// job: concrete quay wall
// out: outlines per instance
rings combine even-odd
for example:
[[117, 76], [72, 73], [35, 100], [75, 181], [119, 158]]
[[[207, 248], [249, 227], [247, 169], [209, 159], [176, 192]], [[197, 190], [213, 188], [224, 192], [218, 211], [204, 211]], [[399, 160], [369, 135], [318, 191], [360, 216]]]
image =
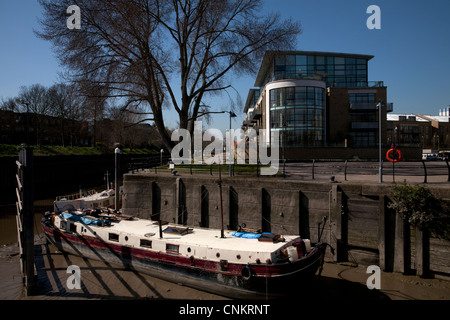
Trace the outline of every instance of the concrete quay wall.
[[[260, 228], [264, 231], [282, 234], [297, 234], [316, 242], [320, 233], [322, 241], [329, 242], [336, 251], [334, 255], [327, 253], [327, 260], [339, 262], [347, 261], [363, 265], [378, 265], [382, 270], [448, 278], [450, 274], [450, 242], [425, 236], [418, 230], [408, 225], [388, 208], [390, 184], [362, 183], [339, 183], [292, 181], [273, 178], [242, 178], [223, 176], [222, 181], [222, 195], [223, 223], [225, 229], [236, 230], [237, 226], [245, 223], [248, 228]], [[221, 210], [219, 181], [217, 176], [173, 176], [167, 173], [153, 173], [124, 174], [124, 188], [123, 209], [126, 214], [131, 214], [141, 218], [156, 220], [160, 219], [195, 227], [221, 228]], [[437, 185], [428, 187], [437, 197], [450, 201], [450, 187]]]

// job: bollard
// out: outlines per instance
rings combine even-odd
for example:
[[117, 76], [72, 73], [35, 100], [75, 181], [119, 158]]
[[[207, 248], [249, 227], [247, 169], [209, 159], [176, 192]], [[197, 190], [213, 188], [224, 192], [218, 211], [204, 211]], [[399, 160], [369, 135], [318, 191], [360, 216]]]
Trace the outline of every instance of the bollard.
[[448, 177], [447, 182], [450, 182], [450, 167], [449, 162], [446, 156], [446, 159], [445, 159], [448, 171]]
[[312, 167], [312, 180], [315, 180], [315, 171], [314, 173], [315, 169], [315, 160], [313, 160]]
[[425, 162], [423, 159], [422, 162], [424, 170], [424, 183], [427, 183], [427, 171], [426, 167]]
[[347, 180], [347, 172], [348, 160], [345, 160], [344, 174], [345, 180], [346, 182]]

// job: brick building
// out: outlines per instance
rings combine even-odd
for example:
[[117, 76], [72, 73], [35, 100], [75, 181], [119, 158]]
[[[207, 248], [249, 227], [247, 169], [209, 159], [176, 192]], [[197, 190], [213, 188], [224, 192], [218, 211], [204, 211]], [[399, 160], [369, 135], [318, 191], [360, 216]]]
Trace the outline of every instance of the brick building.
[[[256, 88], [250, 90], [244, 109], [246, 116], [242, 128], [262, 129], [269, 142], [275, 130], [279, 132], [281, 154], [288, 159], [307, 157], [305, 150], [316, 153], [319, 158], [338, 158], [343, 157], [376, 158], [379, 144], [379, 129], [381, 125], [381, 143], [384, 148], [388, 146], [387, 123], [387, 114], [393, 111], [393, 103], [387, 103], [387, 89], [382, 81], [369, 81], [368, 65], [373, 56], [367, 55], [324, 52], [296, 51], [268, 51], [264, 56], [254, 85]], [[378, 109], [378, 102], [382, 102], [381, 116]]]
[[394, 143], [401, 147], [419, 147], [426, 152], [432, 152], [436, 153], [450, 150], [450, 119], [449, 108], [441, 109], [438, 115], [403, 114], [389, 114], [387, 120], [387, 127], [388, 143]]

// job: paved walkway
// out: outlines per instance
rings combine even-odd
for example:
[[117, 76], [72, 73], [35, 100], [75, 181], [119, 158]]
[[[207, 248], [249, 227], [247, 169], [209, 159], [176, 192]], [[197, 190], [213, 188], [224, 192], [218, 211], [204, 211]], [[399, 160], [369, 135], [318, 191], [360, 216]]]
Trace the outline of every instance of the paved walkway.
[[[275, 176], [259, 176], [263, 178], [285, 179], [287, 180], [327, 182], [333, 178], [335, 182], [344, 183], [351, 182], [368, 183], [379, 183], [379, 163], [375, 162], [316, 162], [308, 161], [310, 162], [288, 163], [279, 165], [279, 173]], [[437, 184], [450, 187], [449, 176], [449, 169], [445, 161], [429, 161], [424, 164], [421, 162], [403, 162], [393, 165], [387, 162], [383, 163], [383, 179], [382, 183], [386, 184], [406, 182], [412, 184]], [[178, 166], [176, 164], [174, 169], [179, 176], [191, 176], [192, 170], [192, 176], [205, 175], [211, 175], [210, 171], [206, 166], [197, 167], [193, 164], [192, 169], [188, 165]], [[235, 170], [234, 177], [257, 177], [257, 171], [255, 165], [246, 170], [241, 169]], [[229, 165], [225, 164], [221, 166], [222, 177], [229, 177]], [[157, 169], [156, 174], [171, 174], [167, 166], [163, 170]], [[143, 171], [154, 174], [156, 170], [152, 169]], [[213, 170], [212, 175], [218, 177], [218, 172]], [[285, 171], [285, 177], [282, 176]]]

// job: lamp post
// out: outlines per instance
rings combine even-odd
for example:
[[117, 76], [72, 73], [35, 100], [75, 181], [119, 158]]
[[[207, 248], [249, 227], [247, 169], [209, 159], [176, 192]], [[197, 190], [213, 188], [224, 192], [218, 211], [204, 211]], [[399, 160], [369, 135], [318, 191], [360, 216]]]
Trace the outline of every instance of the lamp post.
[[119, 209], [119, 180], [120, 168], [119, 170], [120, 162], [120, 150], [121, 149], [117, 148], [115, 150], [115, 209], [118, 213]]
[[29, 102], [25, 101], [24, 99], [20, 99], [19, 102], [20, 103], [26, 106], [26, 145], [29, 146]]
[[380, 99], [377, 105], [377, 107], [379, 115], [379, 182], [382, 183], [383, 181], [383, 167], [382, 148], [382, 107], [384, 104]]
[[237, 116], [234, 112], [230, 111], [223, 111], [223, 113], [229, 113], [229, 150], [228, 160], [229, 162], [229, 176], [232, 176], [232, 151], [231, 153], [232, 147], [232, 138], [231, 134], [232, 124], [232, 118], [238, 117]]

